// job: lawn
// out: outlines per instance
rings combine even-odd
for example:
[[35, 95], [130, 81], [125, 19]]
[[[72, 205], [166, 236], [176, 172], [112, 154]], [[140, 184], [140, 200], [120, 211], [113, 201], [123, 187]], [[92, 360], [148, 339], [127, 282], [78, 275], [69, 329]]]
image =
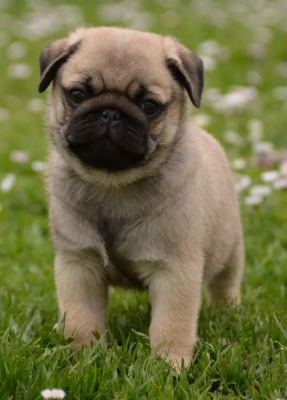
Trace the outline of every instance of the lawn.
[[[0, 400], [40, 400], [41, 390], [51, 387], [64, 389], [67, 400], [106, 399], [287, 399], [287, 205], [286, 191], [275, 188], [284, 185], [287, 173], [284, 151], [287, 146], [287, 0], [196, 1], [172, 0], [143, 1], [127, 0], [121, 3], [88, 0], [80, 2], [76, 0], [58, 2], [50, 0], [0, 1], [0, 303]], [[147, 336], [150, 313], [147, 293], [116, 290], [112, 293], [107, 321], [109, 329], [109, 344], [106, 349], [99, 343], [86, 354], [73, 352], [63, 337], [61, 324], [59, 330], [55, 329], [58, 315], [53, 276], [53, 251], [49, 237], [44, 180], [46, 141], [43, 121], [45, 96], [37, 94], [38, 74], [37, 56], [45, 44], [82, 24], [121, 25], [173, 35], [202, 56], [206, 66], [206, 84], [201, 109], [193, 112], [193, 118], [217, 137], [225, 148], [236, 174], [236, 183], [239, 191], [246, 248], [246, 266], [242, 288], [242, 305], [237, 309], [213, 314], [208, 308], [204, 297], [199, 323], [199, 339], [192, 366], [180, 374], [175, 372], [151, 350]], [[280, 162], [271, 162], [279, 154]], [[276, 171], [266, 176], [266, 170]]]

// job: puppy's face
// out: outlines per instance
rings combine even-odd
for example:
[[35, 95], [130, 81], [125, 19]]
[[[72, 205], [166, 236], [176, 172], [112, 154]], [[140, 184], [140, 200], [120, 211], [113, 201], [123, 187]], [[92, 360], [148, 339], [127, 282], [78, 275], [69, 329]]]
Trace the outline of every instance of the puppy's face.
[[40, 55], [40, 66], [41, 78], [38, 91], [42, 92], [54, 81], [49, 103], [48, 122], [53, 142], [57, 149], [71, 165], [83, 175], [96, 175], [103, 170], [107, 175], [124, 174], [129, 175], [129, 171], [138, 171], [141, 176], [149, 164], [155, 164], [172, 144], [179, 127], [187, 118], [187, 93], [195, 106], [199, 107], [203, 84], [203, 72], [202, 63], [196, 55], [171, 38], [149, 33], [116, 28], [81, 28], [66, 39], [59, 40], [47, 46]]

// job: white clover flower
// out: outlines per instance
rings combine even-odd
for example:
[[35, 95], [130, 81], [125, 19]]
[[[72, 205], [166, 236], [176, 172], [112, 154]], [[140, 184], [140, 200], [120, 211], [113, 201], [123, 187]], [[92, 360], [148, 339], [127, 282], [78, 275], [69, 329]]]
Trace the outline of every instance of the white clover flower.
[[206, 114], [202, 113], [197, 113], [199, 114], [194, 115], [193, 120], [194, 124], [199, 125], [197, 126], [203, 127], [208, 126], [210, 123], [210, 116]]
[[276, 70], [278, 74], [284, 77], [287, 77], [287, 62], [281, 62], [276, 65]]
[[281, 175], [287, 177], [287, 160], [285, 160], [281, 162], [280, 167], [280, 171]]
[[267, 154], [272, 152], [274, 147], [273, 143], [269, 142], [257, 142], [259, 143], [254, 143], [253, 148], [254, 153], [257, 154]]
[[262, 81], [262, 79], [258, 72], [253, 70], [248, 71], [246, 78], [248, 83], [248, 84], [253, 85], [255, 86], [260, 84]]
[[0, 108], [0, 121], [4, 121], [9, 119], [8, 118], [10, 117], [10, 115], [9, 111], [3, 108]]
[[13, 63], [15, 64], [10, 64], [8, 68], [8, 74], [11, 78], [18, 79], [24, 79], [28, 78], [31, 74], [31, 68], [28, 64], [24, 63]]
[[241, 145], [242, 141], [242, 139], [239, 134], [233, 131], [226, 131], [223, 136], [225, 141], [230, 144], [233, 144], [238, 146]]
[[15, 150], [10, 153], [10, 159], [16, 163], [23, 164], [27, 162], [29, 158], [26, 152]]
[[264, 27], [260, 27], [258, 28], [257, 28], [255, 33], [256, 35], [256, 40], [261, 43], [266, 44], [264, 43], [269, 43], [272, 39], [273, 38], [273, 34], [271, 30], [268, 28]]
[[235, 159], [231, 164], [233, 169], [236, 170], [242, 170], [246, 167], [247, 163], [245, 159], [239, 158], [241, 159]]
[[216, 67], [217, 66], [217, 62], [213, 57], [205, 55], [200, 55], [201, 60], [202, 59], [204, 66], [205, 70], [209, 71], [213, 71]]
[[282, 189], [286, 189], [287, 187], [287, 179], [285, 178], [286, 179], [281, 179], [274, 181], [273, 186], [273, 188], [278, 190]]
[[42, 112], [44, 108], [44, 104], [43, 103], [40, 99], [34, 98], [32, 99], [30, 99], [27, 105], [28, 109], [33, 112]]
[[220, 46], [218, 42], [214, 40], [209, 40], [202, 42], [198, 47], [198, 53], [208, 56], [212, 57], [216, 57], [220, 51]]
[[53, 399], [57, 399], [59, 400], [64, 399], [64, 398], [66, 394], [62, 389], [51, 388], [53, 389], [46, 389], [42, 391], [41, 392], [42, 397], [46, 400]]
[[9, 45], [7, 53], [8, 58], [12, 60], [16, 60], [21, 58], [25, 56], [27, 52], [27, 48], [25, 43], [21, 42], [15, 42]]
[[240, 111], [248, 107], [251, 101], [257, 98], [258, 94], [257, 90], [253, 87], [235, 87], [228, 93], [219, 97], [212, 105], [213, 109], [218, 112], [225, 114], [231, 114], [235, 112]]
[[32, 161], [31, 167], [33, 171], [40, 172], [45, 171], [46, 167], [46, 163], [39, 161], [34, 161], [33, 163]]
[[204, 95], [204, 97], [205, 101], [211, 105], [215, 102], [221, 97], [221, 93], [219, 89], [220, 88], [211, 88], [207, 89], [203, 95]]
[[252, 183], [252, 179], [247, 175], [236, 175], [234, 176], [235, 182], [235, 190], [239, 193], [244, 190], [248, 188], [251, 184]]
[[247, 205], [254, 206], [262, 204], [263, 200], [264, 200], [263, 197], [259, 196], [248, 196], [244, 198], [244, 203]]
[[275, 170], [271, 171], [267, 171], [262, 173], [261, 176], [261, 180], [266, 183], [272, 182], [279, 178], [280, 176], [280, 172]]
[[280, 86], [282, 87], [277, 87], [273, 89], [273, 97], [278, 100], [285, 101], [283, 100], [287, 100], [287, 86]]
[[16, 179], [16, 178], [15, 174], [11, 173], [10, 173], [6, 175], [6, 176], [2, 181], [0, 185], [0, 190], [5, 193], [10, 191], [13, 187], [15, 183]]
[[248, 55], [255, 60], [262, 60], [265, 56], [266, 53], [265, 48], [261, 43], [252, 43], [248, 46], [247, 53]]
[[250, 195], [252, 196], [265, 197], [269, 196], [271, 193], [271, 188], [269, 186], [265, 185], [257, 185], [252, 187], [251, 187], [250, 191]]
[[252, 119], [248, 121], [247, 128], [249, 131], [249, 140], [254, 143], [259, 141], [262, 140], [263, 136], [264, 127], [263, 122], [257, 119]]

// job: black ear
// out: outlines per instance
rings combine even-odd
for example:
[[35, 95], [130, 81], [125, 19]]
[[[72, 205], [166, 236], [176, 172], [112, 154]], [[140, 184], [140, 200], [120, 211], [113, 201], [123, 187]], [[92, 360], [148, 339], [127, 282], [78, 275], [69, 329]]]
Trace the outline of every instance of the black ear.
[[179, 83], [183, 85], [187, 92], [193, 104], [198, 108], [200, 107], [201, 98], [204, 85], [204, 70], [202, 61], [196, 54], [192, 52], [182, 45], [178, 43], [176, 43], [175, 55], [167, 57], [166, 61], [167, 65], [173, 76]]
[[67, 39], [60, 39], [46, 46], [42, 51], [39, 57], [40, 75], [40, 80], [38, 88], [39, 94], [45, 91], [55, 76], [57, 71], [62, 64], [67, 61], [70, 56], [76, 51], [79, 46], [80, 42], [78, 42], [69, 46]]

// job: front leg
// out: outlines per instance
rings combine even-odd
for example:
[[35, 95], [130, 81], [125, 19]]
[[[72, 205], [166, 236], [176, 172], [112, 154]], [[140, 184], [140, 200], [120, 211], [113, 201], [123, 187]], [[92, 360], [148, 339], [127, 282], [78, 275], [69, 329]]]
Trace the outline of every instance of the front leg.
[[149, 286], [150, 296], [152, 307], [152, 318], [149, 332], [150, 336], [151, 346], [155, 347], [164, 342], [164, 344], [159, 351], [162, 356], [168, 359], [171, 365], [179, 371], [183, 359], [185, 367], [190, 363], [195, 344], [196, 344], [198, 315], [201, 303], [201, 292], [202, 274], [203, 268], [202, 263], [191, 264], [184, 267], [181, 266], [177, 269], [176, 265], [169, 269], [157, 271], [152, 275]]
[[91, 345], [95, 338], [92, 332], [97, 330], [101, 335], [105, 333], [105, 315], [107, 307], [108, 297], [107, 287], [100, 264], [94, 256], [88, 251], [80, 250], [78, 251], [64, 251], [56, 253], [55, 266], [55, 274], [57, 293], [60, 311], [63, 318], [65, 316], [65, 336], [74, 338], [73, 345], [78, 348], [84, 345]]

